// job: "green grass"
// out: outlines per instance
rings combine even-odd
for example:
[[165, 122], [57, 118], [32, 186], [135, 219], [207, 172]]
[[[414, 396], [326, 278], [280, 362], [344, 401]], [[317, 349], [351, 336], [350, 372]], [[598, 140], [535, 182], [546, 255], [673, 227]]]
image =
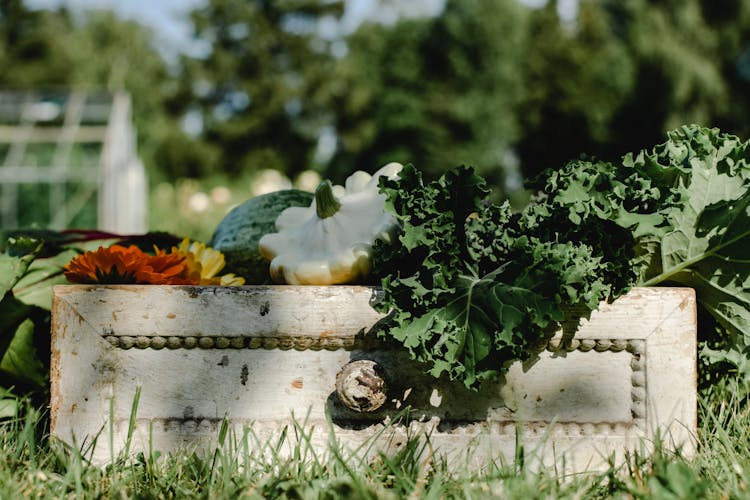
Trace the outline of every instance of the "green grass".
[[[242, 435], [234, 435], [225, 424], [218, 435], [220, 445], [211, 453], [201, 455], [187, 451], [164, 455], [155, 452], [115, 458], [112, 464], [103, 468], [87, 465], [90, 448], [80, 451], [48, 438], [46, 433], [47, 415], [24, 400], [24, 409], [17, 418], [0, 420], [0, 498], [306, 498], [620, 498], [750, 498], [750, 412], [744, 392], [731, 384], [723, 384], [701, 393], [699, 407], [699, 446], [696, 454], [691, 460], [657, 446], [653, 453], [631, 453], [623, 466], [598, 473], [561, 477], [551, 470], [536, 473], [516, 463], [503, 465], [489, 464], [483, 471], [449, 470], [440, 458], [424, 459], [424, 440], [412, 440], [395, 455], [345, 452], [332, 437], [329, 453], [323, 457], [314, 452], [305, 423], [292, 423], [278, 440], [261, 442], [249, 427]], [[295, 443], [292, 456], [284, 459], [280, 451], [287, 441]]]

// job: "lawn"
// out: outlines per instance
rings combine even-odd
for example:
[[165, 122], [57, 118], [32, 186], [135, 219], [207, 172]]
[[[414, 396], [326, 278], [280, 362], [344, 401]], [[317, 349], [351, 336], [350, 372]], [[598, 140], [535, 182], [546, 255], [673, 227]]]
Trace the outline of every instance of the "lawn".
[[653, 453], [634, 452], [629, 454], [624, 465], [601, 472], [564, 477], [551, 470], [535, 472], [523, 466], [523, 449], [518, 449], [516, 463], [490, 463], [482, 470], [449, 470], [439, 456], [424, 458], [424, 441], [413, 440], [394, 456], [379, 455], [366, 461], [340, 449], [332, 438], [330, 452], [324, 457], [317, 456], [306, 443], [304, 425], [290, 424], [288, 434], [299, 438], [293, 458], [283, 459], [278, 455], [281, 441], [257, 443], [250, 428], [241, 436], [230, 435], [224, 429], [219, 432], [219, 447], [204, 456], [186, 451], [165, 455], [157, 452], [120, 457], [104, 468], [87, 464], [88, 445], [77, 450], [48, 437], [47, 431], [48, 419], [43, 406], [24, 399], [20, 417], [0, 421], [0, 498], [70, 497], [75, 498], [442, 498], [746, 498], [750, 466], [750, 422], [745, 387], [736, 381], [725, 379], [701, 391], [699, 401], [698, 451], [691, 459], [657, 447]]

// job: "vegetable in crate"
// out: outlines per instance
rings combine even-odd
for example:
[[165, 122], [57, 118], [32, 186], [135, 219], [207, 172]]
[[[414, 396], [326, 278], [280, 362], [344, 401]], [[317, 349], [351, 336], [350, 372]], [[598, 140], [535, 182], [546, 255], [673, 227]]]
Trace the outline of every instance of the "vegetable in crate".
[[629, 267], [639, 286], [687, 286], [695, 289], [698, 303], [707, 314], [703, 316], [699, 336], [702, 363], [711, 369], [703, 374], [709, 376], [712, 371], [722, 374], [731, 369], [750, 381], [750, 257], [750, 142], [714, 129], [691, 125], [669, 132], [666, 141], [652, 149], [626, 155], [620, 164], [582, 162], [573, 162], [558, 170], [548, 172], [538, 187], [544, 190], [551, 213], [576, 219], [586, 204], [597, 210], [601, 200], [612, 209], [601, 214], [628, 230], [636, 241]]
[[541, 200], [520, 214], [512, 214], [508, 204], [494, 205], [488, 201], [489, 189], [484, 180], [467, 167], [451, 170], [437, 181], [425, 184], [420, 173], [410, 165], [401, 170], [399, 182], [383, 181], [381, 190], [387, 195], [386, 209], [401, 225], [401, 233], [392, 243], [377, 245], [373, 266], [384, 292], [384, 299], [375, 307], [392, 313], [380, 333], [403, 344], [414, 359], [426, 364], [429, 374], [461, 380], [467, 387], [475, 388], [484, 380], [497, 378], [512, 361], [529, 359], [535, 349], [563, 319], [565, 306], [578, 305], [593, 311], [601, 300], [615, 297], [625, 290], [634, 277], [627, 269], [634, 242], [628, 231], [609, 220], [608, 213], [617, 209], [606, 199], [582, 199], [576, 207], [576, 217], [558, 210], [548, 201]]
[[247, 284], [262, 284], [269, 281], [268, 268], [268, 261], [261, 256], [258, 249], [258, 242], [263, 235], [275, 231], [275, 221], [281, 212], [290, 207], [301, 207], [309, 205], [313, 199], [313, 193], [291, 189], [277, 191], [254, 197], [230, 211], [217, 227], [210, 241], [209, 246], [223, 253], [226, 260], [226, 270], [245, 278]]
[[663, 193], [654, 211], [661, 219], [657, 225], [636, 225], [633, 229], [638, 235], [639, 258], [632, 263], [640, 275], [640, 284], [647, 286], [665, 284], [695, 288], [698, 303], [716, 322], [716, 330], [704, 322], [700, 331], [702, 362], [724, 374], [731, 365], [746, 381], [750, 380], [750, 234], [750, 142], [717, 130], [692, 125], [670, 132], [666, 142], [636, 155], [627, 155], [623, 160], [623, 169], [648, 180]]
[[308, 208], [293, 207], [284, 210], [276, 221], [277, 233], [266, 234], [259, 240], [260, 253], [271, 262], [270, 275], [275, 282], [299, 285], [327, 285], [360, 282], [369, 275], [371, 267], [371, 250], [375, 240], [389, 241], [396, 226], [395, 219], [384, 211], [385, 196], [379, 193], [378, 184], [381, 178], [396, 180], [403, 165], [396, 163], [389, 163], [371, 176], [363, 171], [357, 171], [346, 180], [345, 187], [331, 185], [329, 181], [322, 182], [316, 191], [314, 200]]

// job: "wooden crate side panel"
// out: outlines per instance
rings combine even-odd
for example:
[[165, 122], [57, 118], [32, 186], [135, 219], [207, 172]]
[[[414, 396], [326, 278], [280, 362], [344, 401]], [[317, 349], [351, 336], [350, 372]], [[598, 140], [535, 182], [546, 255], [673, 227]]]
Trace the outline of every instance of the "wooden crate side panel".
[[[567, 466], [587, 464], [632, 446], [658, 429], [668, 434], [672, 445], [691, 451], [696, 424], [695, 295], [686, 289], [637, 289], [580, 321], [574, 338], [564, 329], [553, 337], [534, 363], [515, 364], [501, 383], [487, 384], [476, 394], [457, 384], [427, 376], [399, 350], [362, 349], [350, 342], [382, 317], [368, 306], [373, 290], [360, 287], [247, 287], [220, 290], [189, 287], [68, 287], [55, 288], [53, 335], [53, 434], [66, 440], [103, 431], [107, 437], [96, 450], [96, 458], [104, 463], [113, 455], [109, 448], [109, 410], [113, 411], [112, 438], [117, 452], [124, 442], [136, 386], [141, 388], [134, 448], [171, 450], [183, 446], [204, 446], [214, 441], [223, 417], [227, 417], [235, 434], [242, 436], [250, 425], [259, 436], [274, 436], [291, 423], [291, 413], [315, 428], [314, 441], [324, 451], [329, 440], [326, 414], [331, 415], [336, 433], [348, 446], [378, 438], [378, 448], [389, 447], [408, 434], [405, 427], [395, 427], [379, 438], [383, 421], [394, 420], [402, 407], [413, 405], [409, 426], [434, 427], [430, 435], [433, 448], [459, 459], [476, 446], [471, 458], [478, 464], [492, 457], [513, 457], [516, 427], [520, 422], [527, 449], [538, 448], [538, 463], [556, 463], [566, 454]], [[357, 359], [374, 359], [387, 369], [394, 403], [374, 414], [356, 414], [343, 407], [334, 395], [335, 375], [348, 362]], [[307, 310], [314, 320], [292, 314], [266, 321], [272, 308], [283, 312], [285, 307]], [[186, 348], [188, 338], [228, 338], [226, 343], [194, 343]], [[348, 307], [357, 308], [360, 323], [341, 320]], [[319, 340], [331, 337], [346, 341], [320, 348]], [[156, 343], [161, 338], [179, 339], [179, 346]], [[291, 343], [278, 342], [291, 336], [292, 328], [296, 332]], [[146, 339], [139, 345], [131, 339]]]
[[[561, 341], [605, 339], [626, 339], [645, 338], [657, 331], [666, 320], [674, 315], [683, 315], [687, 318], [692, 314], [692, 327], [695, 328], [695, 295], [693, 290], [687, 288], [654, 287], [650, 288], [635, 288], [611, 303], [602, 303], [598, 309], [592, 312], [590, 318], [576, 317], [577, 309], [570, 308], [570, 318], [559, 332], [554, 336]], [[666, 343], [672, 340], [668, 337]]]
[[85, 318], [56, 297], [53, 301], [52, 313], [53, 317], [51, 333], [51, 400], [50, 404], [51, 420], [51, 433], [70, 442], [74, 440], [81, 446], [89, 442], [102, 431], [109, 418], [112, 407], [113, 387], [114, 379], [117, 372], [117, 353], [98, 335], [92, 332]]
[[695, 295], [692, 290], [687, 290], [686, 297], [672, 313], [667, 315], [664, 320], [646, 339], [645, 373], [647, 381], [643, 399], [647, 406], [651, 434], [659, 433], [662, 439], [674, 448], [682, 447], [687, 455], [694, 453], [696, 445], [697, 419], [697, 326], [696, 322], [697, 306]]
[[343, 286], [339, 287], [299, 286], [196, 287], [188, 286], [148, 286], [138, 285], [110, 286], [63, 285], [55, 287], [55, 293], [86, 319], [99, 335], [139, 337], [167, 336], [194, 337], [215, 336], [228, 337], [300, 337], [353, 336], [369, 328], [383, 316], [368, 305], [377, 291], [368, 287]]

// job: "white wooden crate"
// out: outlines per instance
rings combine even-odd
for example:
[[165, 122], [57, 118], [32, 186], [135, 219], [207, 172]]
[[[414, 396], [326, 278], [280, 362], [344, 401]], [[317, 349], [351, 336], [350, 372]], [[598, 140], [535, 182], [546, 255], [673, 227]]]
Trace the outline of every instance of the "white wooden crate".
[[[491, 460], [511, 462], [519, 429], [530, 464], [562, 467], [571, 472], [602, 468], [611, 454], [621, 459], [624, 451], [646, 446], [658, 431], [667, 446], [692, 454], [696, 427], [696, 325], [694, 292], [683, 288], [638, 288], [554, 335], [532, 366], [513, 365], [504, 381], [486, 384], [476, 393], [459, 384], [426, 376], [400, 349], [386, 348], [366, 333], [382, 316], [369, 306], [375, 290], [365, 287], [246, 286], [242, 287], [115, 286], [55, 286], [53, 299], [51, 433], [65, 441], [83, 444], [100, 435], [93, 459], [102, 464], [121, 450], [126, 439], [136, 387], [142, 388], [131, 449], [169, 451], [185, 446], [211, 447], [224, 417], [239, 437], [249, 426], [261, 438], [274, 436], [292, 422], [292, 413], [312, 430], [312, 445], [327, 451], [329, 432], [325, 417], [329, 414], [337, 438], [352, 447], [376, 436], [379, 449], [397, 450], [413, 431], [428, 433], [432, 448], [457, 465], [481, 466]], [[367, 413], [353, 411], [342, 404], [335, 388], [337, 374], [352, 360], [375, 360], [384, 369], [389, 399], [379, 410]], [[408, 420], [382, 428], [408, 404], [411, 408]]]

